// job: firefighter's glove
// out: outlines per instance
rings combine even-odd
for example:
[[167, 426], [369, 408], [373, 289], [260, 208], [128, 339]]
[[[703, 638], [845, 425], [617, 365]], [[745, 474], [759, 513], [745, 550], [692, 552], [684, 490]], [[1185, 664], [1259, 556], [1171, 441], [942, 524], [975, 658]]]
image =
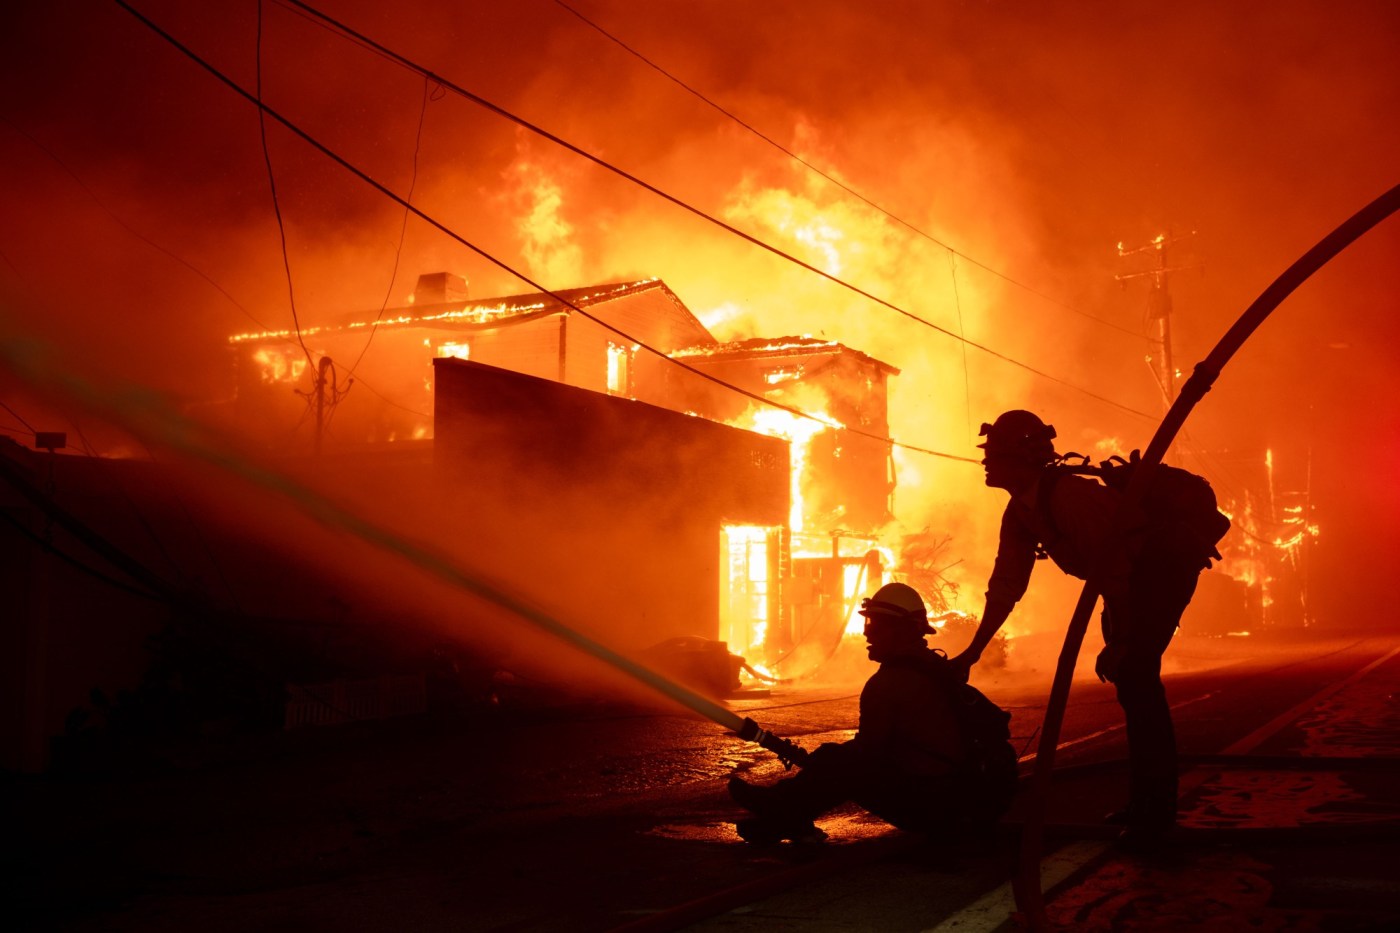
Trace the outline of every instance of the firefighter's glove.
[[1095, 672], [1101, 682], [1116, 683], [1116, 678], [1126, 653], [1126, 645], [1122, 642], [1113, 642], [1105, 645], [1097, 657], [1095, 664]]
[[791, 770], [794, 765], [800, 767], [805, 766], [811, 754], [792, 741], [772, 736], [770, 742], [764, 742], [764, 747], [773, 752], [781, 761], [785, 770]]

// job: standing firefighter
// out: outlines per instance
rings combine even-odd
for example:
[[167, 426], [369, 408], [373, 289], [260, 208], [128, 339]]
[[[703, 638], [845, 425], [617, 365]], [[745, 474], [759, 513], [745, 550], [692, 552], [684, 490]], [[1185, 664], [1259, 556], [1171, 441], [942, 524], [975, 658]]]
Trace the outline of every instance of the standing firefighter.
[[798, 774], [769, 786], [752, 785], [735, 776], [729, 782], [730, 797], [755, 815], [736, 824], [740, 836], [753, 843], [820, 839], [825, 835], [812, 824], [817, 815], [851, 800], [899, 828], [939, 836], [989, 828], [1008, 807], [1016, 785], [1016, 756], [1009, 742], [1009, 716], [955, 675], [944, 653], [926, 647], [924, 637], [937, 631], [930, 626], [922, 598], [909, 585], [891, 582], [862, 603], [869, 657], [880, 665], [861, 691], [859, 730], [850, 742], [824, 744], [808, 757]]
[[[1177, 800], [1177, 759], [1173, 724], [1160, 675], [1161, 659], [1196, 588], [1199, 571], [1208, 565], [1218, 535], [1205, 546], [1171, 527], [1181, 522], [1153, 518], [1154, 510], [1171, 514], [1172, 508], [1137, 510], [1134, 520], [1118, 520], [1122, 483], [1103, 484], [1060, 465], [1052, 442], [1057, 432], [1031, 412], [1013, 410], [982, 426], [986, 486], [1007, 490], [1011, 497], [1002, 518], [999, 546], [980, 625], [969, 647], [949, 663], [964, 678], [1026, 590], [1037, 557], [1050, 557], [1063, 572], [1082, 579], [1093, 579], [1105, 599], [1101, 620], [1105, 645], [1094, 668], [1101, 680], [1113, 683], [1125, 718], [1129, 763], [1129, 800], [1126, 808], [1108, 815], [1109, 821], [1126, 825], [1120, 840], [1128, 846], [1151, 846], [1175, 823]], [[1159, 467], [1203, 487], [1213, 513], [1215, 500], [1204, 481], [1184, 471]], [[1176, 510], [1189, 517], [1191, 508]]]

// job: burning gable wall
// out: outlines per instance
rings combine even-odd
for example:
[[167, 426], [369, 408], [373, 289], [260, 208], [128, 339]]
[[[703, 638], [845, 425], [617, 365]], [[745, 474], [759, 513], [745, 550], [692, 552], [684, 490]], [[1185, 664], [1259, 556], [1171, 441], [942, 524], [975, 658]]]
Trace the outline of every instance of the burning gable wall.
[[[889, 443], [874, 439], [888, 437], [887, 379], [899, 371], [875, 358], [832, 341], [792, 337], [741, 341], [724, 345], [695, 347], [674, 355], [692, 369], [794, 409], [817, 414], [836, 427], [825, 427], [811, 420], [771, 431], [804, 442], [802, 474], [795, 497], [802, 500], [802, 515], [793, 517], [792, 530], [820, 534], [842, 531], [872, 534], [888, 523], [895, 481]], [[788, 412], [766, 407], [707, 380], [679, 370], [672, 373], [666, 405], [748, 428], [766, 419], [799, 420]]]

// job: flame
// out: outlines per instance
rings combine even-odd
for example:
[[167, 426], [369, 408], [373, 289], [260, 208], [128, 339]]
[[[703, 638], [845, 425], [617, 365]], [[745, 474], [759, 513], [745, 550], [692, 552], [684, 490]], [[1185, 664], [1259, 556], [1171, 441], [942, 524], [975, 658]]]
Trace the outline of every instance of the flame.
[[794, 230], [793, 235], [797, 241], [813, 248], [823, 257], [822, 269], [830, 274], [840, 276], [843, 271], [841, 255], [837, 248], [837, 243], [844, 238], [843, 231], [819, 216], [811, 222]]
[[746, 662], [750, 668], [761, 677], [758, 679], [772, 680], [778, 677], [769, 667], [761, 663], [755, 662]]
[[436, 349], [436, 355], [440, 358], [454, 358], [464, 360], [468, 360], [470, 356], [470, 345], [466, 342], [447, 342], [439, 345]]
[[851, 222], [850, 209], [836, 205], [822, 205], [801, 193], [781, 187], [756, 189], [746, 186], [737, 200], [724, 214], [726, 220], [757, 223], [773, 231], [777, 238], [790, 240], [806, 248], [798, 251], [815, 266], [834, 276], [846, 275], [848, 268], [841, 246], [846, 245], [847, 251], [853, 254], [859, 251], [861, 245], [848, 239], [841, 220], [843, 214], [847, 225]]
[[[804, 513], [805, 503], [802, 490], [812, 439], [828, 429], [845, 426], [823, 413], [806, 417], [787, 410], [754, 406], [729, 424], [789, 441], [790, 451], [789, 559], [839, 559], [849, 561], [841, 567], [840, 601], [845, 617], [841, 622], [844, 635], [863, 635], [863, 619], [857, 612], [860, 596], [881, 586], [886, 580], [870, 580], [861, 559], [872, 550], [881, 550], [884, 567], [893, 563], [893, 555], [866, 537], [801, 533], [810, 523]], [[753, 664], [752, 654], [769, 649], [770, 619], [770, 584], [781, 585], [779, 581], [770, 581], [769, 548], [779, 546], [772, 529], [755, 526], [728, 526], [724, 529], [727, 556], [725, 613], [720, 632], [732, 651], [744, 656], [760, 675], [772, 678], [768, 668]]]
[[803, 417], [782, 409], [753, 407], [744, 416], [731, 424], [769, 436], [784, 438], [789, 441], [791, 469], [790, 481], [791, 499], [789, 526], [794, 533], [802, 531], [805, 526], [802, 480], [812, 439], [818, 434], [830, 427], [840, 428], [845, 426], [822, 414], [815, 414], [811, 417]]
[[741, 655], [762, 647], [766, 640], [769, 623], [769, 557], [770, 529], [762, 526], [731, 525], [723, 527], [726, 561], [726, 600], [721, 609], [721, 640], [727, 642], [733, 651]]
[[632, 397], [632, 378], [631, 371], [633, 358], [640, 348], [640, 344], [624, 345], [609, 342], [607, 346], [607, 362], [606, 383], [608, 394]]
[[516, 231], [521, 240], [522, 254], [533, 277], [550, 282], [570, 282], [582, 279], [582, 250], [573, 226], [564, 216], [565, 193], [563, 188], [548, 172], [544, 165], [521, 156], [504, 174], [509, 188], [503, 198], [510, 201], [516, 215]]
[[726, 301], [707, 311], [697, 311], [696, 316], [707, 330], [715, 331], [743, 318], [747, 312], [743, 306], [735, 302]]
[[307, 361], [304, 355], [290, 350], [268, 347], [257, 350], [253, 355], [253, 360], [260, 368], [260, 379], [264, 385], [274, 385], [280, 383], [298, 383], [306, 369]]
[[886, 582], [887, 574], [881, 574], [880, 579], [872, 581], [865, 579], [867, 575], [862, 567], [857, 565], [846, 565], [843, 569], [843, 592], [844, 604], [850, 608], [843, 628], [843, 637], [861, 637], [864, 633], [864, 617], [859, 614], [860, 601], [863, 592], [873, 592]]
[[1310, 519], [1312, 508], [1304, 493], [1280, 491], [1275, 486], [1275, 462], [1272, 450], [1266, 450], [1263, 460], [1266, 488], [1258, 498], [1247, 493], [1243, 503], [1222, 502], [1218, 508], [1232, 520], [1234, 530], [1220, 547], [1225, 556], [1218, 569], [1250, 591], [1246, 604], [1253, 604], [1250, 621], [1261, 626], [1309, 624], [1307, 564], [1309, 542], [1321, 536], [1321, 526]]
[[800, 378], [804, 373], [803, 369], [799, 367], [789, 368], [791, 369], [783, 368], [776, 369], [765, 373], [764, 378], [765, 382], [770, 386], [787, 381]]

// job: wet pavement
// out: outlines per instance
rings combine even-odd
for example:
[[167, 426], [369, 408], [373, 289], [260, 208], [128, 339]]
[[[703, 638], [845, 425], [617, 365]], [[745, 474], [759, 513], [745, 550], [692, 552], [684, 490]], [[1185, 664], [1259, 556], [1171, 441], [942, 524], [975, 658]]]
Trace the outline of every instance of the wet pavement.
[[[938, 851], [851, 808], [821, 821], [831, 838], [822, 845], [755, 848], [736, 839], [723, 779], [737, 770], [762, 783], [783, 771], [773, 756], [685, 715], [577, 703], [567, 708], [499, 711], [490, 715], [363, 724], [206, 743], [157, 773], [84, 781], [10, 781], [4, 892], [16, 929], [91, 930], [739, 930], [1014, 930], [1008, 879], [1016, 855], [1014, 824], [974, 851]], [[1393, 759], [1400, 756], [1400, 662], [1391, 640], [1355, 639], [1225, 647], [1187, 638], [1174, 645], [1168, 683], [1184, 754], [1239, 756], [1186, 774], [1181, 842], [1153, 859], [1119, 854], [1097, 819], [1122, 801], [1122, 723], [1108, 686], [1077, 680], [1066, 720], [1045, 862], [1048, 918], [1057, 929], [1371, 930], [1400, 926], [1395, 864], [1400, 863], [1400, 785]], [[806, 746], [849, 737], [855, 725], [855, 687], [833, 685], [738, 698], [732, 707]], [[1049, 671], [1012, 669], [980, 684], [1013, 713], [1017, 743], [1033, 749]], [[1306, 755], [1318, 768], [1267, 766], [1285, 763]]]
[[[1072, 768], [1057, 782], [1050, 801], [1050, 836], [1041, 870], [1050, 930], [1387, 931], [1400, 927], [1400, 651], [1380, 641], [1337, 656], [1330, 683], [1299, 669], [1291, 672], [1303, 687], [1323, 686], [1222, 749], [1227, 755], [1197, 763], [1185, 774], [1180, 832], [1159, 851], [1145, 855], [1123, 853], [1095, 817], [1111, 808], [1122, 771], [1111, 766]], [[688, 928], [698, 930], [1012, 930], [1028, 928], [1005, 881], [1015, 860], [1016, 835], [1009, 831], [991, 853], [943, 863], [912, 846], [892, 858], [721, 914]], [[1176, 715], [1185, 737], [1198, 735], [1204, 722], [1218, 717], [1179, 709]], [[948, 911], [949, 899], [964, 902]]]
[[1246, 767], [1199, 767], [1187, 775], [1181, 818], [1184, 840], [1157, 858], [1128, 858], [1111, 852], [1050, 902], [1048, 916], [1057, 927], [1092, 930], [1197, 928], [1279, 930], [1396, 930], [1400, 925], [1400, 658], [1392, 649], [1376, 667], [1362, 667], [1334, 693], [1305, 701], [1229, 749]]

